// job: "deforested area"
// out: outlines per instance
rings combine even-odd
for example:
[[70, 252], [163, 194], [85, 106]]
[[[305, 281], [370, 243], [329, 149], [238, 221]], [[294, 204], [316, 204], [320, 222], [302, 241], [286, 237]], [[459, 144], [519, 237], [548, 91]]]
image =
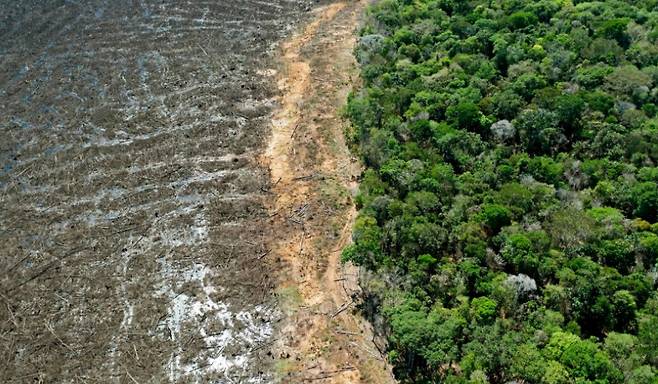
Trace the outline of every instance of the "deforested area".
[[265, 263], [270, 178], [268, 169], [255, 161], [266, 146], [275, 93], [273, 56], [281, 39], [290, 34], [316, 2], [288, 0], [192, 1], [66, 1], [62, 0], [26, 1], [0, 0], [0, 382], [142, 383], [187, 382], [246, 383], [270, 382], [273, 360], [268, 347], [281, 314], [274, 297], [270, 266]]
[[658, 382], [658, 7], [657, 1], [501, 0], [381, 0], [370, 8], [356, 50], [363, 84], [351, 94], [347, 110], [354, 127], [349, 133], [354, 147], [366, 166], [356, 201], [359, 212], [353, 231], [354, 243], [345, 249], [342, 256], [370, 271], [360, 279], [369, 297], [363, 309], [389, 341], [388, 356], [400, 383], [633, 383], [654, 384]]

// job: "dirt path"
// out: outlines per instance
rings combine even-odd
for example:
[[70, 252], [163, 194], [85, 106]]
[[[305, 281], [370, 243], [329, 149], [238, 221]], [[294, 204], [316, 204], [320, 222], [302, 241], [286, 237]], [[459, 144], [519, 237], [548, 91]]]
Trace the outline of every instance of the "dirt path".
[[272, 351], [278, 377], [282, 382], [349, 383], [384, 383], [393, 382], [390, 370], [373, 336], [372, 327], [356, 313], [354, 308], [358, 299], [358, 269], [340, 264], [340, 251], [349, 240], [355, 211], [352, 200], [359, 168], [347, 147], [343, 135], [345, 122], [338, 117], [357, 73], [352, 53], [355, 41], [354, 31], [367, 1], [337, 2], [317, 9], [315, 17], [305, 28], [283, 44], [279, 71], [280, 107], [273, 117], [271, 141], [264, 159], [271, 169], [273, 199], [271, 209], [274, 232], [272, 252], [268, 257], [279, 273], [278, 299], [285, 314]]

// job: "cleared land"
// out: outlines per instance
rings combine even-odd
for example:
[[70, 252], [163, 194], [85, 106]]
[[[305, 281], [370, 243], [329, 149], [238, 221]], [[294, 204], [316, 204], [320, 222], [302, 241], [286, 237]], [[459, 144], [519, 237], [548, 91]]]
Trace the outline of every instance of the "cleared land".
[[255, 162], [267, 142], [276, 89], [271, 70], [278, 43], [304, 15], [311, 4], [300, 1], [100, 1], [82, 2], [2, 0], [0, 8], [0, 230], [0, 382], [201, 382], [262, 382], [271, 380], [268, 343], [280, 317], [269, 267], [264, 262], [270, 229], [265, 201], [271, 199], [269, 170]]

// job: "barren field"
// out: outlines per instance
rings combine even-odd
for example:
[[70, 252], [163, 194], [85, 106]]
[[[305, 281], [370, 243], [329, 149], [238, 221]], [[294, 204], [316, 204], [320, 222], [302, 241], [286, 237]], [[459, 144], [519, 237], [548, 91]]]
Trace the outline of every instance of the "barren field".
[[270, 351], [271, 338], [283, 313], [278, 309], [274, 279], [266, 259], [271, 226], [266, 202], [271, 199], [269, 169], [255, 161], [267, 144], [276, 89], [274, 65], [279, 42], [307, 18], [314, 3], [294, 0], [186, 1], [108, 1], [0, 0], [0, 259], [0, 383], [51, 382], [110, 382], [133, 383], [190, 382], [270, 382], [275, 359]]

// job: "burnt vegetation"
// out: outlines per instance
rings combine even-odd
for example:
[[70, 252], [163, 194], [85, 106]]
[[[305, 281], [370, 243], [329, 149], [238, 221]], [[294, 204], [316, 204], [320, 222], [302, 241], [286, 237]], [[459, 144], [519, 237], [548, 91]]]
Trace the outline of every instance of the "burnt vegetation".
[[276, 85], [270, 75], [277, 44], [306, 13], [310, 3], [303, 1], [112, 1], [0, 1], [0, 310], [0, 382], [268, 382], [272, 377], [267, 347], [279, 315], [271, 270], [259, 256], [267, 252], [269, 229], [267, 203], [271, 201], [269, 171], [256, 162], [266, 144]]

